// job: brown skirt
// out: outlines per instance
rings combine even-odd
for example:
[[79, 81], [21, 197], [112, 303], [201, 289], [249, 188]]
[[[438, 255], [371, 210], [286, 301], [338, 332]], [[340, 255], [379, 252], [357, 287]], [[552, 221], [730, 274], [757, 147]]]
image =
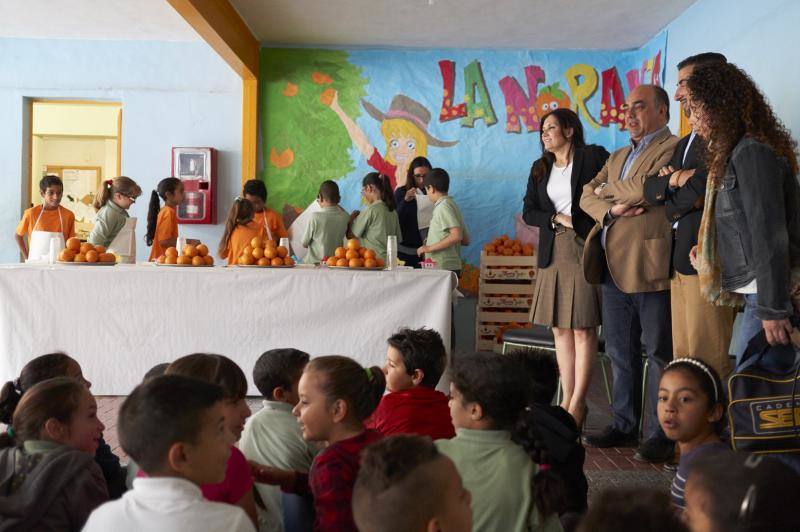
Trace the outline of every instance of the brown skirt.
[[583, 242], [572, 229], [568, 229], [555, 236], [550, 266], [538, 270], [530, 316], [530, 320], [535, 324], [553, 327], [574, 329], [598, 327], [601, 323], [601, 297], [600, 286], [590, 284], [585, 280], [582, 266]]

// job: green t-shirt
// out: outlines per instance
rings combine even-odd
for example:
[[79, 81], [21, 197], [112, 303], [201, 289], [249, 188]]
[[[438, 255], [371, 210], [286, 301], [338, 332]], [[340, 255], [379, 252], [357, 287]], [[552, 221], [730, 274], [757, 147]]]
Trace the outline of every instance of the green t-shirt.
[[361, 245], [376, 252], [381, 259], [386, 259], [386, 251], [387, 237], [393, 235], [397, 237], [398, 243], [402, 241], [401, 231], [398, 217], [396, 211], [390, 211], [383, 201], [376, 201], [365, 208], [355, 219], [351, 229], [353, 234], [361, 240]]
[[107, 248], [124, 226], [129, 216], [128, 212], [124, 209], [120, 207], [110, 199], [97, 213], [93, 228], [88, 238], [88, 242], [94, 245], [101, 245]]
[[[468, 237], [468, 232], [458, 205], [450, 196], [445, 196], [435, 203], [432, 217], [427, 236], [426, 243], [429, 246], [437, 243], [449, 235], [451, 228], [460, 227], [463, 239]], [[428, 253], [428, 257], [435, 261], [440, 269], [455, 271], [463, 269], [460, 252], [461, 246], [460, 242], [445, 249]]]
[[321, 211], [313, 213], [303, 236], [302, 245], [309, 249], [303, 260], [307, 264], [319, 263], [323, 257], [333, 255], [336, 248], [342, 246], [346, 233], [350, 215], [339, 206], [324, 207]]

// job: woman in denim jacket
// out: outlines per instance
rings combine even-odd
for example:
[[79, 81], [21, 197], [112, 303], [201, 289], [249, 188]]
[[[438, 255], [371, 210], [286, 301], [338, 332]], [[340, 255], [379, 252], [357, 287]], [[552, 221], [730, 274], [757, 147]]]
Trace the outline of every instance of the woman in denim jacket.
[[701, 224], [697, 256], [693, 261], [701, 276], [701, 289], [709, 300], [718, 304], [735, 304], [744, 298], [744, 313], [739, 332], [737, 366], [746, 343], [763, 328], [770, 345], [788, 344], [792, 328], [788, 319], [795, 311], [791, 300], [800, 280], [800, 188], [796, 176], [798, 169], [795, 142], [750, 77], [734, 64], [696, 66], [687, 82], [692, 127], [708, 142], [707, 163], [709, 175], [705, 201], [706, 213]]

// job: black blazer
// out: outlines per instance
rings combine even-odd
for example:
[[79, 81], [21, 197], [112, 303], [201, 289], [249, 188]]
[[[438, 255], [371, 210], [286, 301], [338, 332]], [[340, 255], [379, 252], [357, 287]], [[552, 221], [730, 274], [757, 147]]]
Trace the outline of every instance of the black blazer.
[[[523, 219], [528, 225], [539, 226], [538, 267], [543, 268], [550, 264], [555, 233], [550, 224], [551, 217], [556, 213], [555, 208], [548, 195], [546, 190], [549, 179], [549, 174], [537, 183], [533, 175], [533, 168], [538, 160], [532, 166], [528, 181], [527, 190], [524, 200]], [[583, 186], [593, 179], [601, 170], [610, 155], [604, 147], [597, 145], [588, 145], [576, 149], [573, 156], [573, 166], [571, 176], [572, 202], [572, 220], [575, 232], [580, 237], [585, 239], [595, 224], [594, 220], [580, 208], [579, 204]]]
[[[670, 165], [677, 170], [695, 168], [695, 173], [684, 186], [671, 191], [669, 185], [670, 175], [662, 176], [651, 176], [646, 179], [644, 185], [644, 195], [647, 202], [653, 205], [665, 205], [666, 218], [672, 222], [679, 221], [672, 249], [672, 267], [683, 275], [696, 275], [697, 271], [692, 266], [689, 259], [689, 253], [692, 247], [696, 245], [703, 211], [702, 202], [706, 190], [707, 174], [704, 162], [705, 150], [705, 143], [697, 134], [686, 152], [686, 148], [692, 134], [682, 138], [676, 146]], [[684, 162], [684, 151], [686, 155]]]

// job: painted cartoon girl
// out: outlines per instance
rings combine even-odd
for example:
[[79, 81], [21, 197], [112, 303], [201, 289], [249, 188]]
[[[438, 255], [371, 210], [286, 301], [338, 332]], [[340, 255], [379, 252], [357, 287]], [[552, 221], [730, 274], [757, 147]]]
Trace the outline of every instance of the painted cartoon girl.
[[395, 95], [392, 100], [388, 112], [383, 113], [371, 104], [362, 99], [362, 105], [369, 115], [381, 122], [381, 131], [386, 143], [385, 155], [381, 156], [378, 150], [369, 140], [361, 129], [341, 108], [338, 102], [338, 93], [334, 93], [330, 105], [342, 122], [356, 147], [366, 158], [368, 164], [380, 173], [389, 176], [392, 188], [405, 185], [408, 167], [413, 159], [418, 156], [426, 156], [428, 146], [447, 147], [454, 146], [459, 141], [444, 141], [434, 138], [427, 130], [431, 115], [423, 105], [409, 97], [401, 94]]

